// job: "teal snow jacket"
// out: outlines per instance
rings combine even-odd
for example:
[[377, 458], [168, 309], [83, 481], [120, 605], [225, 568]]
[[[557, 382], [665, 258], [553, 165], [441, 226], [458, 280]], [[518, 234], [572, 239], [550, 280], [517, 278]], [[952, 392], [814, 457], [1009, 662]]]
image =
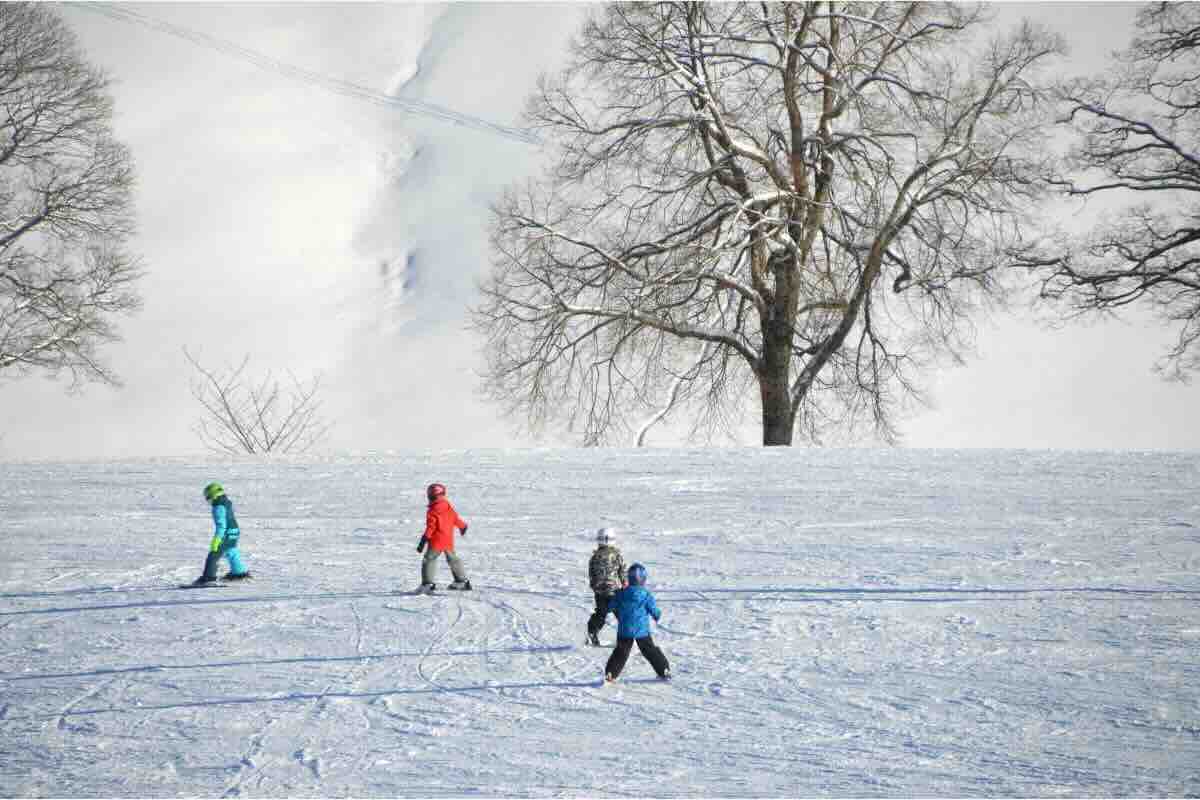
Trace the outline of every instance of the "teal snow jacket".
[[213, 538], [221, 541], [225, 550], [236, 546], [240, 533], [232, 502], [226, 496], [222, 495], [212, 502], [212, 514], [215, 528]]

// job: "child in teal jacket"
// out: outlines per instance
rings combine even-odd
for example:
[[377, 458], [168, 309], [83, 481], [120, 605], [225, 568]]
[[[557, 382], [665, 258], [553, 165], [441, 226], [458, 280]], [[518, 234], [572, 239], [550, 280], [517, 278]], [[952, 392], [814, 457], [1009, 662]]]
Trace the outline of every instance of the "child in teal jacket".
[[229, 562], [230, 572], [222, 577], [226, 580], [237, 580], [248, 578], [250, 574], [241, 560], [239, 549], [240, 530], [234, 511], [233, 504], [220, 484], [213, 482], [204, 487], [204, 497], [210, 503], [215, 528], [207, 556], [203, 573], [194, 583], [199, 584], [214, 583], [217, 579], [217, 567], [222, 557]]

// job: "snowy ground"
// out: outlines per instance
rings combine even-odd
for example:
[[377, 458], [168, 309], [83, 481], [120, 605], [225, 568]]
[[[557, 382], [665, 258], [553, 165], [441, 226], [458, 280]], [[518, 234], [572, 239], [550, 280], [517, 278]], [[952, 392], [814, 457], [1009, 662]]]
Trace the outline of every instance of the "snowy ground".
[[[0, 796], [910, 796], [1156, 796], [1200, 793], [1200, 454], [745, 449], [439, 452], [345, 461], [0, 465]], [[655, 637], [673, 663], [676, 682], [660, 685], [636, 651], [620, 684], [596, 686], [607, 651], [582, 646], [590, 600], [585, 576], [593, 529], [616, 525], [626, 560], [646, 563], [664, 615]], [[416, 584], [424, 486], [441, 479], [472, 529], [460, 548], [478, 592], [426, 598], [393, 594]], [[246, 560], [259, 578], [247, 585], [197, 591], [171, 589], [199, 573], [210, 528], [200, 489], [213, 478], [223, 481], [237, 503]]]

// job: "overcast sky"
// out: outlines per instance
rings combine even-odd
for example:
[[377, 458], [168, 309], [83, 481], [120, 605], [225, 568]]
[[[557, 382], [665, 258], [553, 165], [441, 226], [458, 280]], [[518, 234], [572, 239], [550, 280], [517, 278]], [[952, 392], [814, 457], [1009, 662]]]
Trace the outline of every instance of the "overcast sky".
[[[477, 395], [478, 340], [463, 327], [475, 280], [486, 267], [486, 205], [502, 186], [533, 171], [537, 148], [497, 135], [345, 97], [165, 33], [68, 6], [61, 12], [79, 36], [86, 56], [113, 77], [117, 133], [133, 150], [138, 170], [139, 251], [145, 257], [144, 310], [120, 326], [125, 340], [104, 352], [126, 384], [119, 389], [93, 385], [72, 396], [58, 383], [35, 377], [1, 382], [0, 458], [102, 458], [202, 453], [193, 427], [199, 410], [189, 391], [184, 345], [214, 368], [250, 355], [251, 369], [291, 369], [301, 375], [323, 374], [325, 414], [334, 424], [325, 450], [352, 451], [524, 445]], [[913, 413], [901, 427], [907, 445], [920, 447], [1200, 448], [1200, 386], [1163, 383], [1150, 369], [1170, 341], [1170, 332], [1141, 318], [1048, 330], [1020, 311], [978, 321], [978, 353], [965, 366], [930, 374], [927, 384], [935, 408]], [[580, 5], [490, 5], [337, 4], [132, 4], [124, 8], [238, 44], [289, 65], [511, 125], [540, 71], [554, 69], [585, 8]], [[1000, 11], [1005, 24], [1027, 13], [1067, 35], [1073, 48], [1072, 70], [1094, 69], [1129, 37], [1132, 5], [1012, 4]]]

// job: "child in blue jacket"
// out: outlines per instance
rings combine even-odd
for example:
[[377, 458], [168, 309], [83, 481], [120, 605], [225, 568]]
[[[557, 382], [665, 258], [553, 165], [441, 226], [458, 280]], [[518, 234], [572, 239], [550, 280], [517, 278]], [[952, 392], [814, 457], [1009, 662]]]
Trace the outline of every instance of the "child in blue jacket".
[[647, 572], [643, 565], [635, 563], [628, 570], [628, 585], [616, 593], [609, 602], [608, 610], [615, 614], [618, 620], [617, 642], [607, 662], [605, 678], [606, 682], [614, 682], [623, 670], [635, 641], [643, 656], [649, 661], [660, 679], [669, 680], [671, 676], [668, 660], [654, 642], [650, 633], [649, 618], [660, 619], [661, 613], [651, 592], [645, 588]]
[[216, 582], [217, 578], [217, 569], [222, 556], [229, 561], [230, 572], [223, 576], [225, 580], [237, 580], [249, 577], [249, 573], [241, 560], [238, 547], [240, 535], [240, 531], [231, 500], [226, 495], [222, 485], [214, 482], [204, 487], [204, 497], [211, 505], [215, 529], [208, 552], [203, 573], [194, 583], [200, 585]]

